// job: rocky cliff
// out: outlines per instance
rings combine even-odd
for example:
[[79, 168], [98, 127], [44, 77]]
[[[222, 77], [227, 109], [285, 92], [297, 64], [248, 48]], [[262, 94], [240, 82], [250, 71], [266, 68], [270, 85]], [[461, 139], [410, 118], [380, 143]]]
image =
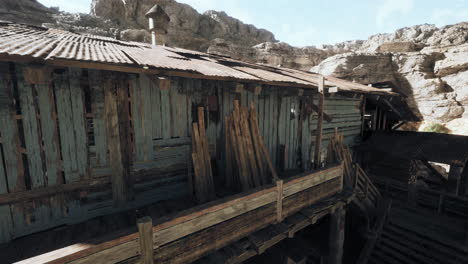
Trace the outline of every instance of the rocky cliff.
[[310, 70], [362, 83], [377, 83], [386, 82], [390, 83], [400, 92], [407, 95], [407, 101], [413, 113], [426, 122], [421, 128], [430, 123], [440, 123], [445, 125], [454, 133], [468, 135], [468, 21], [457, 24], [440, 28], [430, 25], [421, 25], [401, 29], [391, 34], [382, 34], [371, 36], [368, 40], [364, 41], [361, 47], [353, 51], [329, 57]]
[[349, 41], [332, 45], [296, 47], [277, 41], [272, 33], [264, 29], [259, 29], [252, 25], [245, 24], [223, 12], [209, 11], [201, 14], [188, 5], [179, 3], [173, 0], [92, 0], [91, 14], [72, 14], [44, 7], [35, 0], [2, 0], [0, 7], [0, 19], [64, 29], [72, 31], [95, 34], [135, 41], [149, 42], [150, 36], [146, 29], [147, 23], [144, 14], [155, 4], [161, 5], [171, 18], [167, 36], [158, 39], [168, 45], [223, 55], [246, 61], [313, 71], [367, 84], [372, 83], [389, 83], [407, 96], [408, 103], [415, 115], [429, 123], [433, 122], [446, 124], [454, 133], [468, 134], [468, 22], [439, 28], [433, 25], [421, 25], [399, 29], [395, 33], [374, 35], [365, 40]]

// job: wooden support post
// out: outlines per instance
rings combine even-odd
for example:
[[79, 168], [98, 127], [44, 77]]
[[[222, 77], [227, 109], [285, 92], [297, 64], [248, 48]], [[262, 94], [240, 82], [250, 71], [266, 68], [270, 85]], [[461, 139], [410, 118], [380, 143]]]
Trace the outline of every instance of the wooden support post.
[[331, 214], [330, 222], [329, 243], [329, 264], [341, 264], [343, 255], [343, 249], [345, 230], [345, 218], [346, 210], [344, 207], [336, 208], [336, 211]]
[[361, 105], [362, 103], [361, 114], [361, 136], [365, 135], [364, 134], [365, 126], [365, 121], [366, 107], [366, 103], [367, 101], [365, 96], [362, 96], [362, 100]]
[[441, 194], [440, 193], [439, 199], [437, 213], [438, 215], [442, 215], [444, 211], [443, 209], [444, 205], [445, 195]]
[[321, 159], [320, 155], [322, 136], [323, 117], [324, 101], [324, 86], [325, 78], [322, 76], [320, 76], [319, 81], [319, 106], [318, 117], [316, 133], [315, 145], [314, 162], [315, 169], [318, 169], [320, 166]]
[[458, 194], [460, 196], [464, 196], [468, 194], [468, 159], [465, 163], [463, 170], [461, 174], [461, 182]]
[[355, 167], [354, 174], [354, 178], [353, 189], [357, 190], [356, 189], [358, 188], [359, 174], [360, 176], [359, 171], [359, 166], [356, 164], [354, 164], [354, 169]]
[[150, 218], [149, 216], [138, 219], [137, 224], [139, 236], [140, 251], [141, 257], [140, 263], [145, 264], [152, 264], [154, 263], [153, 258], [153, 232], [152, 230], [153, 226], [151, 216]]
[[276, 181], [277, 191], [277, 221], [278, 223], [282, 222], [283, 218], [282, 207], [283, 209], [283, 200], [284, 196], [283, 191], [283, 180], [278, 180]]
[[463, 168], [462, 166], [452, 165], [450, 167], [448, 178], [447, 188], [447, 192], [458, 195], [461, 183], [461, 176]]
[[377, 126], [378, 114], [378, 107], [375, 107], [377, 108], [373, 111], [372, 118], [371, 128], [373, 131], [377, 130]]
[[132, 154], [130, 131], [130, 121], [128, 99], [128, 85], [125, 84], [129, 81], [117, 76], [112, 76], [112, 78], [107, 78], [104, 89], [105, 115], [110, 162], [110, 166], [112, 171], [112, 186], [113, 198], [116, 206], [120, 206], [124, 203], [132, 198], [133, 188], [131, 177], [131, 171], [132, 161], [131, 152]]

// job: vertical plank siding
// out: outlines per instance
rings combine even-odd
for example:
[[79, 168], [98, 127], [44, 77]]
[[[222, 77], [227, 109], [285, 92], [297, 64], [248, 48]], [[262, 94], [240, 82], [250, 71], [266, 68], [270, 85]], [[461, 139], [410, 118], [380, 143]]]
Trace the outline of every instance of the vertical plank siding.
[[8, 186], [8, 192], [22, 191], [26, 189], [22, 155], [20, 149], [22, 148], [18, 127], [18, 122], [16, 118], [17, 111], [16, 108], [16, 102], [13, 96], [13, 80], [10, 72], [8, 63], [0, 63], [0, 120], [1, 124], [0, 129], [0, 134], [2, 138], [2, 148], [4, 156], [5, 170]]
[[[242, 84], [242, 89], [236, 90], [238, 83], [227, 81], [215, 81], [178, 78], [170, 78], [170, 88], [161, 87], [157, 77], [143, 74], [117, 74], [104, 71], [67, 68], [49, 72], [47, 81], [32, 84], [24, 80], [23, 71], [26, 66], [3, 63], [0, 69], [0, 194], [73, 183], [88, 179], [107, 179], [113, 186], [103, 190], [81, 193], [82, 199], [75, 195], [60, 195], [31, 202], [0, 206], [0, 242], [61, 225], [77, 223], [91, 218], [186, 195], [190, 192], [189, 182], [192, 176], [191, 147], [191, 124], [197, 120], [197, 107], [205, 106], [205, 123], [211, 157], [217, 165], [218, 173], [224, 173], [224, 125], [226, 116], [232, 112], [234, 99], [240, 100], [241, 106], [248, 107], [253, 104], [257, 110], [260, 131], [275, 166], [284, 163], [284, 169], [297, 169], [300, 159], [303, 169], [308, 170], [313, 159], [314, 137], [316, 126], [316, 112], [303, 117], [299, 96], [295, 90], [263, 85], [262, 90], [250, 84]], [[325, 112], [333, 117], [332, 123], [323, 122], [323, 149], [327, 149], [327, 142], [335, 127], [344, 134], [348, 143], [353, 143], [359, 135], [361, 123], [359, 104], [361, 100], [335, 95], [326, 97]], [[286, 152], [280, 157], [280, 145], [284, 145]], [[225, 177], [219, 177], [215, 172], [215, 182], [219, 183]]]
[[[15, 153], [19, 142], [18, 140], [13, 140], [18, 136], [14, 116], [16, 112], [13, 106], [11, 81], [9, 71], [9, 65], [3, 62], [0, 66], [0, 121], [2, 124], [0, 127], [0, 136], [2, 140], [0, 143], [0, 194], [6, 194], [10, 189], [10, 192], [25, 188], [22, 170], [19, 165], [21, 154]], [[9, 205], [0, 206], [0, 243], [8, 242], [12, 238], [13, 226], [13, 221]], [[12, 185], [8, 186], [8, 181]], [[7, 156], [3, 156], [4, 152]], [[13, 176], [8, 177], [9, 174]], [[6, 168], [3, 163], [5, 162]]]
[[88, 75], [89, 85], [91, 93], [91, 110], [93, 114], [93, 125], [94, 137], [95, 153], [95, 157], [91, 165], [97, 167], [104, 167], [108, 166], [108, 158], [107, 143], [106, 132], [105, 117], [104, 92], [102, 83], [101, 72], [94, 70], [89, 70]]
[[46, 187], [46, 178], [44, 174], [43, 161], [44, 156], [42, 150], [41, 138], [42, 134], [39, 127], [40, 124], [38, 118], [39, 114], [36, 99], [33, 93], [35, 89], [34, 85], [26, 83], [23, 74], [23, 68], [18, 67], [16, 68], [17, 76], [18, 96], [21, 110], [23, 129], [24, 134], [28, 169], [31, 188]]

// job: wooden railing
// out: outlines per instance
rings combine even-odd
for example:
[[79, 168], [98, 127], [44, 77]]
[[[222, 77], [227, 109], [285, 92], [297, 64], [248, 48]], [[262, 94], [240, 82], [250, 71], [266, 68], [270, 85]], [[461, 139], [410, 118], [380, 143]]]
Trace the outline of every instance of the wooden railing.
[[[343, 165], [341, 164], [320, 170], [303, 174], [284, 180], [279, 180], [273, 184], [221, 200], [211, 202], [156, 221], [154, 226], [150, 228], [152, 241], [153, 255], [156, 263], [184, 263], [194, 260], [207, 253], [221, 248], [235, 241], [271, 224], [276, 223], [306, 207], [311, 205], [319, 200], [341, 191], [343, 187]], [[133, 263], [140, 262], [141, 255], [148, 256], [148, 252], [142, 252], [140, 244], [141, 237], [138, 232], [127, 232], [122, 235], [115, 235], [110, 239], [99, 238], [94, 241], [74, 245], [20, 262], [21, 263], [115, 263], [129, 260]]]
[[373, 182], [365, 172], [359, 165], [360, 164], [355, 163], [353, 166], [355, 172], [354, 173], [353, 182], [354, 180], [354, 189], [360, 191], [362, 194], [364, 199], [368, 199], [371, 204], [376, 208], [381, 197], [381, 194], [377, 187], [375, 186]]
[[388, 179], [382, 179], [374, 176], [374, 181], [379, 187], [383, 191], [384, 195], [388, 196], [397, 202], [403, 203], [403, 204], [434, 212], [440, 215], [446, 215], [466, 220], [468, 216], [468, 199], [466, 198], [435, 190], [428, 189], [423, 187], [419, 187], [415, 185], [410, 185]]

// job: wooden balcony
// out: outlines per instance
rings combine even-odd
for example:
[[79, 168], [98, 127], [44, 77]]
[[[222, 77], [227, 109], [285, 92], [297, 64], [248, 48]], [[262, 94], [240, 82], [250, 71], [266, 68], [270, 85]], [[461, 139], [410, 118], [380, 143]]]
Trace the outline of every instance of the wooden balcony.
[[[341, 164], [280, 180], [273, 184], [219, 200], [214, 201], [159, 219], [154, 219], [154, 225], [145, 232], [125, 231], [94, 239], [88, 242], [73, 245], [19, 262], [26, 263], [144, 263], [142, 256], [149, 256], [154, 259], [154, 263], [188, 263], [237, 241], [267, 227], [281, 230], [281, 235], [276, 240], [291, 236], [296, 232], [317, 220], [319, 216], [323, 216], [333, 211], [334, 203], [323, 204], [323, 201], [342, 191], [343, 187], [343, 165]], [[267, 240], [258, 242], [257, 254], [262, 252], [272, 241]], [[152, 245], [152, 251], [142, 249], [145, 243]], [[342, 204], [348, 201], [338, 198], [335, 201]], [[315, 207], [322, 202], [319, 212]]]

